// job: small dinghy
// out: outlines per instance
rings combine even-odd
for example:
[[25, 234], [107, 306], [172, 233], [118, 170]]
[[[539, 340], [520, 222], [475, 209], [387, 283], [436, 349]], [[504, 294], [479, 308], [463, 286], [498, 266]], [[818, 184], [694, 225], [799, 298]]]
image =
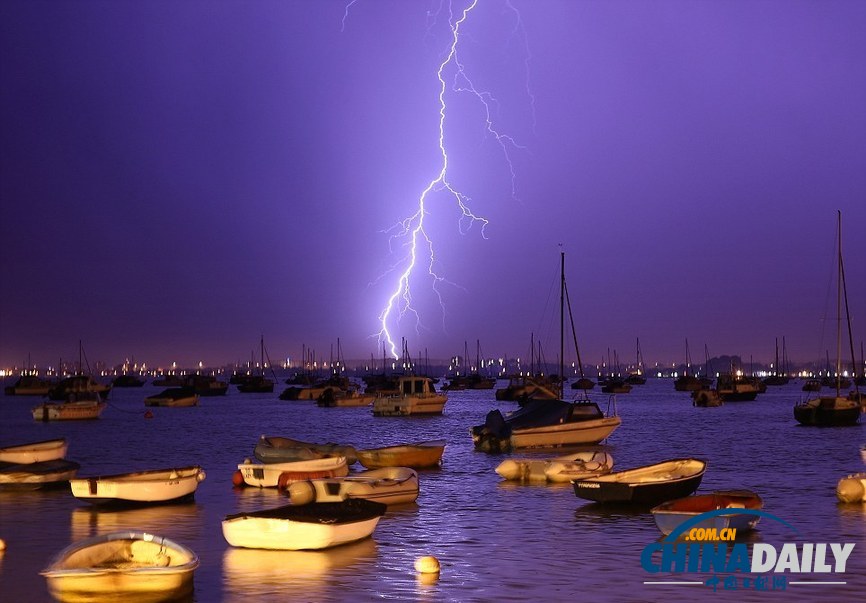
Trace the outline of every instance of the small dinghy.
[[178, 388], [170, 388], [152, 396], [146, 397], [144, 401], [145, 406], [152, 407], [191, 407], [199, 405], [199, 397], [196, 392], [192, 387], [182, 387]]
[[191, 549], [163, 537], [141, 532], [116, 532], [77, 542], [62, 550], [41, 573], [46, 579], [49, 591], [56, 600], [66, 602], [98, 601], [103, 602], [151, 602], [170, 601], [190, 596], [193, 590], [193, 574], [199, 563], [199, 558]]
[[698, 488], [706, 469], [706, 461], [692, 458], [681, 458], [619, 472], [614, 472], [594, 478], [573, 481], [576, 496], [597, 502], [626, 503], [651, 506], [665, 501], [688, 496]]
[[223, 535], [230, 546], [259, 549], [294, 550], [315, 550], [328, 548], [364, 539], [371, 535], [387, 507], [383, 504], [362, 499], [350, 499], [340, 502], [318, 502], [305, 505], [289, 505], [267, 510], [229, 515], [222, 523]]
[[739, 532], [745, 532], [754, 529], [761, 516], [747, 513], [737, 513], [738, 509], [760, 510], [763, 506], [763, 501], [756, 493], [746, 490], [731, 490], [729, 491], [717, 491], [710, 494], [689, 496], [665, 502], [655, 507], [651, 510], [657, 526], [663, 535], [669, 535], [682, 523], [702, 513], [721, 509], [730, 510], [730, 514], [709, 517], [694, 525], [695, 528], [735, 529]]
[[69, 479], [73, 478], [80, 467], [78, 463], [63, 459], [21, 464], [0, 462], [0, 489], [34, 490], [44, 488], [63, 486], [67, 484]]
[[205, 479], [205, 472], [198, 465], [178, 468], [160, 469], [129, 473], [94, 477], [70, 479], [71, 491], [76, 498], [92, 503], [113, 503], [152, 504], [179, 501], [193, 496], [200, 482]]
[[435, 467], [439, 465], [446, 445], [446, 440], [434, 440], [424, 442], [371, 449], [358, 450], [358, 460], [366, 469], [375, 469], [385, 467], [408, 467], [417, 469]]
[[417, 471], [406, 467], [388, 467], [358, 473], [344, 477], [298, 481], [289, 485], [288, 492], [292, 504], [301, 505], [317, 502], [337, 502], [349, 499], [365, 499], [388, 505], [394, 505], [414, 502], [419, 494], [419, 484]]
[[613, 457], [604, 451], [584, 451], [549, 459], [534, 459], [528, 458], [508, 459], [499, 464], [494, 471], [506, 480], [563, 483], [580, 479], [584, 479], [609, 473], [613, 466]]
[[263, 463], [280, 463], [344, 456], [348, 465], [354, 464], [357, 460], [357, 454], [355, 448], [349, 445], [327, 444], [310, 443], [299, 440], [283, 437], [262, 435], [254, 449], [254, 457]]
[[282, 463], [257, 464], [248, 461], [238, 466], [238, 470], [241, 474], [246, 485], [257, 487], [275, 487], [284, 488], [294, 481], [319, 478], [341, 477], [349, 474], [346, 458], [341, 456]]
[[68, 442], [63, 438], [55, 439], [17, 445], [0, 448], [0, 462], [19, 464], [24, 464], [42, 462], [61, 459], [65, 458], [68, 448]]

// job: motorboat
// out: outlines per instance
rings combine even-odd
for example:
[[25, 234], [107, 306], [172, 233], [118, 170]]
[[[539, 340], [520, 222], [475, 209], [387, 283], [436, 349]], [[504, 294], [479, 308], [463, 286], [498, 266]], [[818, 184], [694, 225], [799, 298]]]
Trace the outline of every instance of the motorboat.
[[157, 394], [145, 398], [144, 402], [145, 406], [154, 407], [190, 407], [199, 405], [199, 397], [191, 387], [182, 387], [180, 388], [168, 388]]
[[400, 393], [380, 393], [373, 402], [372, 411], [374, 416], [399, 416], [441, 414], [447, 401], [447, 396], [436, 391], [430, 378], [420, 376], [409, 375], [399, 377], [396, 382]]
[[34, 420], [41, 421], [74, 420], [83, 420], [98, 419], [107, 406], [98, 393], [94, 392], [80, 392], [75, 394], [69, 394], [70, 400], [65, 402], [45, 402], [32, 408], [32, 413]]

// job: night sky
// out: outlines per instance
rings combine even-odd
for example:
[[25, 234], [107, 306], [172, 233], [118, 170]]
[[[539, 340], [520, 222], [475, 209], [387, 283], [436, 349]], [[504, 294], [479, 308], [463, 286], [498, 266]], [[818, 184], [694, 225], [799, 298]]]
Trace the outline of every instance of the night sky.
[[[382, 357], [379, 316], [405, 265], [407, 239], [390, 228], [417, 211], [420, 194], [440, 174], [438, 70], [451, 44], [448, 2], [424, 1], [4, 0], [0, 13], [0, 366], [21, 365], [28, 357], [43, 365], [77, 357], [79, 338], [92, 360], [215, 365], [248, 360], [263, 334], [271, 360], [299, 357], [304, 344], [326, 358], [339, 337], [345, 358]], [[772, 360], [775, 337], [785, 337], [793, 361], [820, 360], [835, 348], [835, 210], [843, 215], [843, 244], [856, 348], [866, 334], [866, 1], [626, 1], [480, 0], [461, 25], [457, 56], [466, 78], [445, 70], [447, 180], [488, 223], [464, 221], [453, 196], [434, 190], [426, 199], [425, 226], [434, 246], [443, 313], [429, 278], [419, 272], [409, 280], [420, 326], [411, 313], [389, 326], [397, 343], [406, 336], [410, 351], [444, 359], [480, 342], [485, 355], [527, 356], [533, 332], [553, 362], [558, 349], [559, 251], [565, 250], [568, 285], [584, 362], [597, 362], [611, 350], [633, 362], [638, 337], [646, 362], [682, 362], [687, 337], [694, 361], [703, 362], [703, 351]], [[485, 99], [495, 131], [509, 137], [498, 140], [485, 128]], [[453, 0], [453, 21], [468, 2]]]

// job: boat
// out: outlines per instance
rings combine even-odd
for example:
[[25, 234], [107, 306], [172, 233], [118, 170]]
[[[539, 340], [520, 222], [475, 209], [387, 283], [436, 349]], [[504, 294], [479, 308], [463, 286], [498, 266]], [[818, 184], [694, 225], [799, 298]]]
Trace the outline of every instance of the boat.
[[263, 341], [263, 335], [260, 340], [261, 350], [261, 357], [260, 374], [256, 375], [248, 375], [242, 382], [238, 384], [238, 391], [245, 393], [272, 393], [274, 389], [274, 384], [276, 380], [275, 375], [273, 380], [266, 378], [264, 374], [265, 364], [265, 353]]
[[146, 382], [146, 380], [138, 376], [129, 373], [118, 375], [112, 382], [112, 387], [142, 387]]
[[652, 506], [668, 500], [689, 496], [699, 487], [706, 469], [706, 461], [693, 458], [678, 458], [659, 463], [611, 473], [597, 477], [573, 482], [576, 497], [603, 503], [625, 503]]
[[64, 459], [51, 460], [29, 463], [20, 463], [0, 462], [0, 489], [32, 490], [66, 485], [69, 479], [73, 478], [80, 467], [78, 463]]
[[413, 503], [419, 495], [419, 483], [417, 471], [407, 467], [386, 467], [357, 473], [343, 477], [297, 481], [289, 485], [287, 492], [293, 505], [301, 505], [317, 502], [337, 502], [348, 499], [364, 499], [388, 505]]
[[68, 441], [64, 438], [60, 438], [43, 441], [9, 446], [0, 448], [0, 462], [14, 463], [19, 464], [34, 463], [55, 460], [64, 458], [68, 449]]
[[447, 398], [445, 394], [436, 392], [430, 378], [412, 375], [405, 375], [397, 378], [398, 394], [388, 394], [380, 393], [373, 402], [372, 410], [373, 416], [401, 416], [425, 414], [442, 414]]
[[418, 469], [435, 467], [439, 465], [446, 445], [446, 440], [433, 440], [424, 442], [369, 449], [362, 449], [357, 451], [358, 460], [366, 469], [376, 469], [386, 467], [407, 467]]
[[[848, 385], [842, 384], [842, 341], [843, 301], [847, 321], [849, 341], [853, 359], [853, 342], [851, 330], [851, 318], [849, 312], [842, 251], [841, 211], [837, 211], [837, 239], [838, 243], [837, 260], [837, 310], [835, 388], [835, 395], [817, 397], [795, 405], [794, 410], [794, 417], [801, 425], [812, 426], [837, 426], [854, 425], [858, 423], [862, 412], [859, 396], [843, 396], [841, 390]], [[855, 393], [859, 393], [855, 383]]]
[[723, 405], [723, 399], [716, 389], [699, 389], [692, 392], [691, 396], [693, 400], [693, 406], [700, 407], [718, 407]]
[[[523, 448], [597, 444], [609, 436], [621, 423], [620, 416], [605, 416], [597, 404], [587, 398], [570, 402], [563, 400], [563, 379], [559, 384], [559, 399], [549, 400], [530, 399], [519, 409], [504, 416], [497, 408], [487, 413], [484, 424], [472, 427], [470, 431], [475, 449], [487, 452], [496, 453]], [[564, 330], [565, 300], [567, 295], [564, 252], [561, 252], [560, 299], [560, 375], [564, 374]]]
[[223, 381], [218, 380], [216, 377], [207, 375], [188, 375], [183, 382], [182, 387], [190, 388], [200, 397], [213, 397], [226, 395], [228, 390], [229, 384]]
[[14, 384], [5, 387], [3, 392], [7, 395], [36, 396], [46, 396], [55, 384], [53, 380], [44, 379], [34, 375], [21, 375]]
[[837, 497], [842, 503], [866, 503], [866, 473], [858, 473], [854, 474], [850, 474], [846, 477], [841, 479], [837, 485], [836, 491]]
[[691, 361], [688, 340], [685, 340], [686, 356], [686, 362], [683, 374], [676, 378], [674, 383], [675, 387], [675, 391], [686, 391], [691, 392], [698, 391], [704, 388], [703, 384], [697, 376], [688, 372], [691, 367]]
[[287, 550], [319, 550], [350, 543], [370, 537], [387, 508], [384, 504], [361, 499], [348, 499], [340, 502], [319, 502], [303, 505], [288, 505], [272, 509], [227, 515], [222, 523], [223, 536], [231, 546], [245, 548]]
[[496, 401], [518, 401], [528, 399], [557, 399], [557, 393], [546, 384], [538, 381], [535, 377], [528, 375], [510, 376], [509, 383], [505, 388], [497, 389], [495, 395]]
[[763, 502], [759, 495], [749, 490], [724, 490], [711, 493], [684, 497], [665, 502], [651, 509], [657, 527], [664, 535], [668, 535], [684, 522], [705, 512], [728, 508], [731, 514], [718, 515], [704, 519], [692, 526], [696, 528], [715, 529], [735, 529], [739, 533], [753, 530], [760, 519], [760, 515], [738, 512], [739, 509], [762, 510]]
[[817, 379], [807, 379], [804, 383], [802, 387], [802, 391], [811, 392], [818, 392], [822, 389], [822, 385], [821, 380]]
[[715, 390], [724, 402], [737, 401], [751, 401], [755, 400], [760, 392], [759, 388], [755, 381], [739, 374], [731, 373], [720, 373], [717, 378]]
[[45, 577], [49, 591], [56, 600], [64, 602], [111, 601], [159, 602], [183, 599], [192, 595], [194, 570], [199, 566], [199, 556], [189, 548], [166, 538], [145, 532], [125, 531], [105, 534], [74, 543], [59, 552], [47, 567], [39, 573]]
[[368, 406], [372, 404], [378, 396], [374, 394], [361, 393], [357, 388], [350, 388], [345, 390], [328, 386], [316, 400], [318, 406], [323, 407], [351, 407]]
[[789, 384], [790, 379], [787, 373], [787, 359], [786, 352], [785, 339], [783, 336], [783, 343], [782, 362], [780, 365], [778, 338], [775, 339], [775, 352], [774, 373], [763, 379], [763, 384], [767, 386], [780, 386]]
[[145, 406], [154, 407], [188, 407], [197, 406], [199, 402], [199, 397], [192, 388], [185, 387], [179, 388], [168, 388], [157, 394], [145, 398], [144, 402]]
[[636, 366], [635, 371], [631, 372], [625, 379], [625, 383], [631, 385], [641, 385], [645, 384], [647, 380], [643, 368], [643, 360], [639, 341], [638, 337], [637, 342]]
[[284, 488], [291, 482], [305, 479], [333, 477], [340, 477], [348, 474], [347, 458], [340, 456], [281, 463], [256, 464], [249, 461], [237, 466], [246, 485], [257, 487], [275, 487]]
[[499, 464], [494, 471], [505, 479], [513, 481], [549, 482], [563, 483], [609, 473], [613, 466], [613, 457], [604, 451], [584, 451], [548, 459], [537, 459], [527, 458], [507, 459]]
[[254, 448], [254, 457], [263, 463], [281, 463], [330, 457], [345, 457], [347, 465], [353, 465], [357, 460], [357, 453], [354, 447], [349, 445], [327, 444], [319, 444], [283, 437], [262, 435]]
[[98, 419], [107, 405], [97, 392], [81, 392], [77, 394], [70, 394], [70, 401], [64, 402], [45, 402], [31, 409], [33, 418], [38, 421], [73, 420], [83, 420]]
[[200, 482], [205, 479], [205, 473], [199, 465], [186, 467], [161, 469], [111, 475], [70, 479], [71, 492], [76, 498], [91, 503], [143, 503], [148, 504], [172, 502], [192, 498]]

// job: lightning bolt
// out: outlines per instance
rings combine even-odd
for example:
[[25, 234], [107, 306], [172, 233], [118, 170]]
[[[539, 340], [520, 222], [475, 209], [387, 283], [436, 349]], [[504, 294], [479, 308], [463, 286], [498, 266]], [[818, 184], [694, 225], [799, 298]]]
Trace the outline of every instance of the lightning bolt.
[[[386, 345], [395, 359], [399, 358], [392, 329], [409, 316], [414, 318], [416, 334], [423, 325], [420, 314], [412, 305], [413, 297], [410, 282], [416, 271], [426, 271], [421, 275], [429, 279], [442, 311], [443, 328], [446, 313], [440, 285], [446, 284], [459, 287], [436, 271], [436, 258], [433, 240], [425, 227], [425, 219], [428, 215], [428, 206], [435, 194], [440, 193], [455, 203], [460, 215], [457, 226], [461, 235], [466, 235], [473, 226], [480, 225], [481, 238], [485, 239], [489, 220], [470, 209], [471, 198], [452, 184], [448, 177], [449, 159], [446, 143], [446, 130], [448, 111], [447, 98], [449, 93], [468, 94], [478, 102], [483, 114], [485, 133], [499, 145], [510, 174], [512, 199], [517, 200], [516, 176], [511, 156], [513, 149], [524, 149], [512, 137], [498, 130], [494, 123], [494, 113], [499, 101], [489, 92], [477, 89], [459, 56], [461, 30], [480, 0], [471, 0], [467, 6], [455, 14], [451, 3], [447, 3], [450, 40], [446, 54], [437, 68], [439, 117], [438, 122], [438, 146], [440, 158], [438, 170], [419, 195], [415, 212], [385, 230], [389, 235], [389, 249], [393, 254], [395, 241], [401, 241], [408, 249], [404, 258], [385, 274], [399, 273], [386, 303], [378, 316], [380, 330], [373, 336]], [[523, 32], [519, 12], [506, 0], [505, 5], [516, 17], [515, 32]], [[349, 8], [358, 0], [351, 0], [347, 6], [343, 21], [344, 27]], [[432, 17], [431, 26], [436, 23], [437, 12]], [[527, 86], [527, 91], [532, 102], [534, 115], [534, 101]], [[525, 66], [528, 74], [528, 53]], [[525, 45], [525, 38], [521, 37], [521, 42]]]

